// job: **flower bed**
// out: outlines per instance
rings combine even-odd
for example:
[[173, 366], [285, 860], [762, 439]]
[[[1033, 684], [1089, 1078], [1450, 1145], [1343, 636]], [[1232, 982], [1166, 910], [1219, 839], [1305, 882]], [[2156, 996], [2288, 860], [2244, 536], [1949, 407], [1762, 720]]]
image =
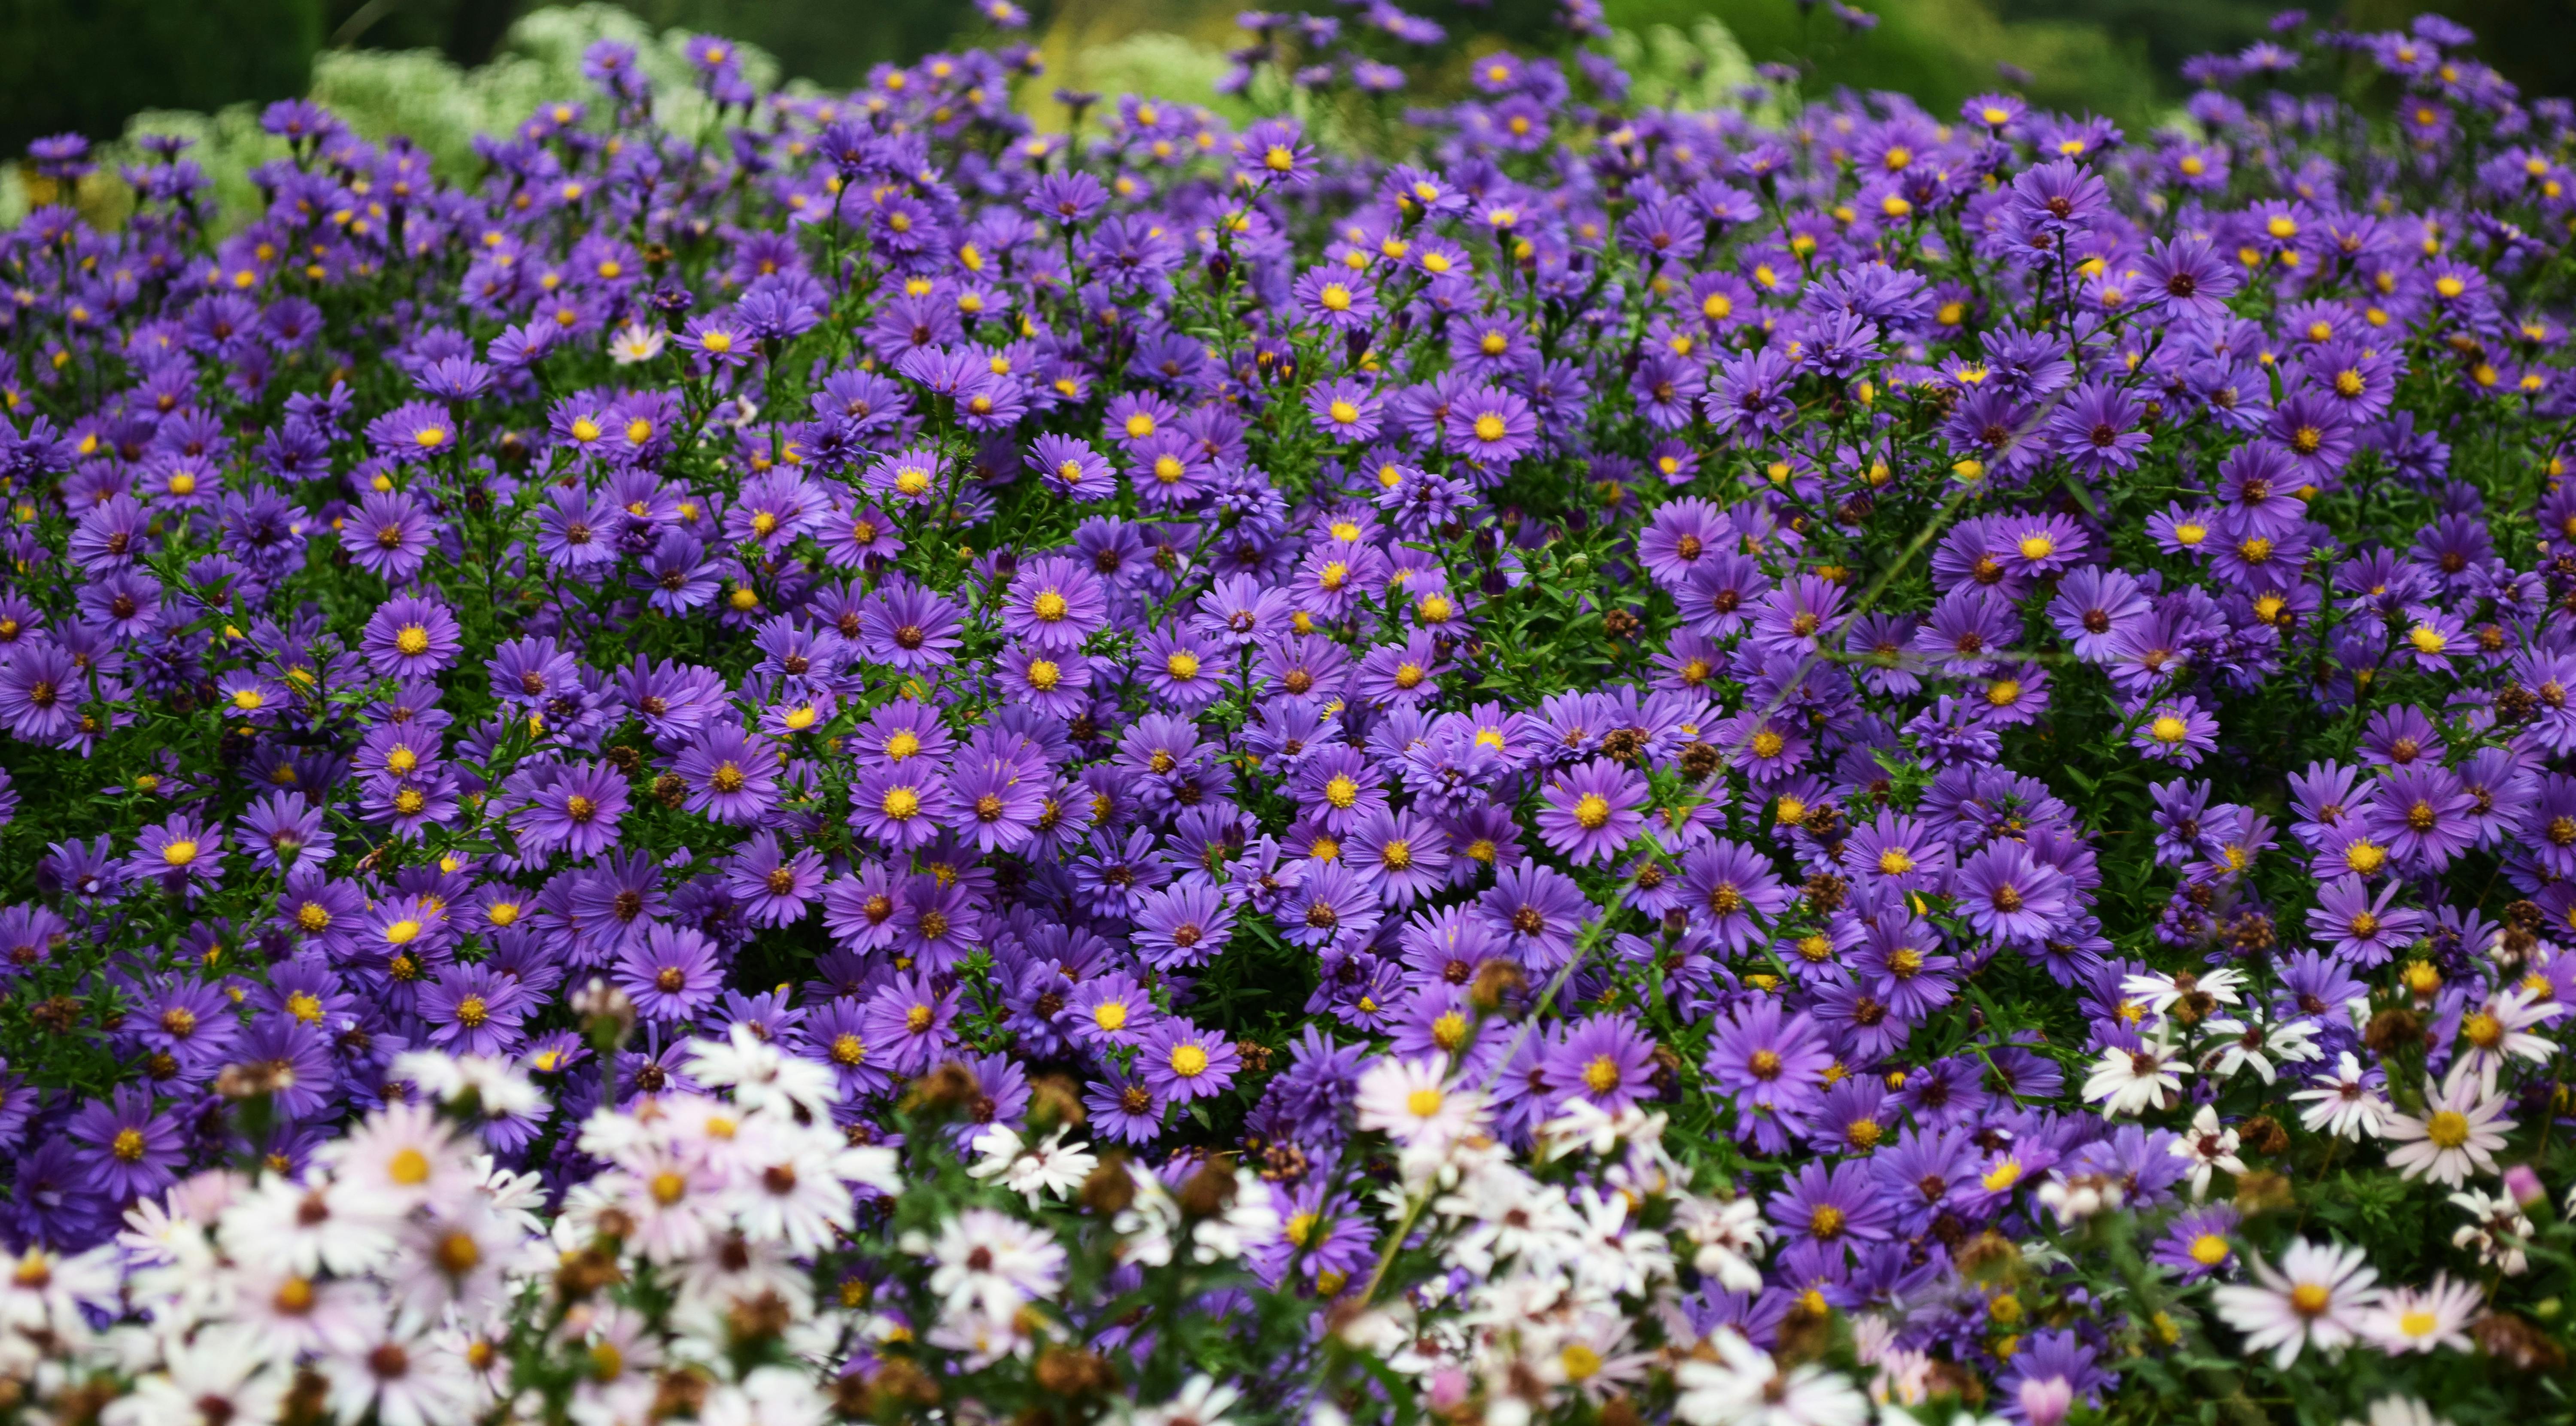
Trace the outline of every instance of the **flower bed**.
[[[2576, 997], [2576, 486], [2566, 485], [2571, 107], [2515, 95], [2444, 21], [2368, 35], [2283, 22], [2277, 42], [2196, 65], [2188, 124], [2142, 137], [1985, 95], [1947, 119], [1888, 95], [1801, 104], [1776, 72], [1727, 112], [1671, 112], [1616, 67], [1580, 4], [1550, 54], [1467, 53], [1437, 26], [1379, 4], [1348, 22], [1257, 14], [1233, 84], [1280, 114], [1230, 132], [1184, 99], [1057, 95], [1074, 132], [1038, 133], [1010, 107], [1037, 67], [1025, 47], [934, 57], [842, 97], [757, 93], [723, 40], [691, 40], [703, 125], [667, 130], [633, 48], [595, 45], [589, 97], [545, 104], [464, 175], [283, 102], [257, 212], [226, 232], [179, 141], [145, 140], [120, 229], [44, 206], [1, 239], [6, 573], [0, 575], [1, 1176], [0, 1409], [50, 1421], [923, 1421], [1833, 1423], [1865, 1419], [2513, 1421], [2566, 1412], [2567, 1001]], [[58, 185], [94, 166], [62, 139], [33, 160]]]

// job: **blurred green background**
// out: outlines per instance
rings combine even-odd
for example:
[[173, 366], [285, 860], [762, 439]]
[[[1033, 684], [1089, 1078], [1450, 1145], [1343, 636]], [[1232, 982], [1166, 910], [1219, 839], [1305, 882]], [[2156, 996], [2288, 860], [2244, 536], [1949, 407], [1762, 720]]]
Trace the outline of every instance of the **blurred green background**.
[[[201, 110], [313, 91], [317, 55], [429, 50], [467, 67], [494, 57], [533, 0], [0, 0], [0, 152], [17, 153], [30, 138], [67, 129], [109, 139], [141, 109]], [[2134, 127], [2149, 123], [2181, 94], [2173, 69], [2193, 52], [2240, 47], [2260, 34], [2276, 6], [2264, 0], [1863, 0], [1882, 23], [1858, 35], [1795, 0], [1608, 0], [1612, 23], [1635, 32], [1717, 18], [1752, 62], [1793, 61], [1808, 68], [1811, 90], [1838, 85], [1908, 91], [1939, 110], [1997, 82], [2003, 64], [2036, 103], [2104, 112]], [[855, 85], [876, 62], [908, 60], [953, 41], [976, 17], [965, 0], [619, 0], [649, 27], [718, 30], [776, 55], [784, 73], [830, 88]], [[1161, 74], [1211, 67], [1242, 0], [1034, 0], [1032, 33], [1062, 80], [1145, 67]], [[2530, 92], [2576, 94], [2576, 0], [2440, 0], [2437, 7], [2480, 30], [2488, 58]], [[1511, 34], [1543, 19], [1548, 0], [1508, 0], [1470, 11], [1449, 0], [1416, 4], [1449, 22]], [[2417, 7], [2406, 0], [2330, 0], [2324, 7], [2362, 24], [2395, 25]], [[1339, 9], [1327, 0], [1306, 0], [1289, 8]]]

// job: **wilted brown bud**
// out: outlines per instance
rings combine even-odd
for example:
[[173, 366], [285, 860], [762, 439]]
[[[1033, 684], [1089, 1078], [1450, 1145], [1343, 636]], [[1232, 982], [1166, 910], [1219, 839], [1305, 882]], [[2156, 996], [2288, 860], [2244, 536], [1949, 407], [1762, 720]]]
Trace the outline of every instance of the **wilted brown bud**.
[[1082, 1126], [1088, 1119], [1076, 1085], [1060, 1073], [1039, 1076], [1030, 1083], [1030, 1098], [1026, 1113], [1032, 1131], [1041, 1134], [1057, 1125]]
[[2535, 1325], [2515, 1313], [2491, 1310], [2470, 1323], [2469, 1333], [2483, 1354], [2525, 1372], [2559, 1373], [2566, 1365], [2566, 1353]]
[[1123, 1154], [1113, 1152], [1105, 1156], [1084, 1180], [1079, 1198], [1087, 1210], [1102, 1216], [1113, 1216], [1127, 1209], [1134, 1201], [1136, 1190], [1127, 1159]]
[[971, 1071], [955, 1061], [949, 1061], [913, 1081], [906, 1094], [902, 1106], [905, 1112], [912, 1114], [953, 1114], [971, 1105], [981, 1092], [980, 1085]]
[[657, 777], [652, 786], [652, 796], [666, 808], [677, 809], [685, 799], [687, 788], [686, 783], [675, 774], [666, 772]]
[[1715, 746], [1701, 741], [1692, 741], [1681, 749], [1679, 761], [1682, 772], [1694, 779], [1703, 779], [1717, 772], [1722, 764], [1722, 755]]
[[2263, 1212], [2287, 1210], [2295, 1204], [2291, 1181], [2285, 1175], [2265, 1170], [2250, 1170], [2239, 1177], [2234, 1202], [2239, 1211], [2249, 1217]]
[[625, 745], [613, 745], [607, 751], [607, 758], [621, 773], [632, 775], [642, 763], [641, 755], [636, 748]]
[[1955, 1260], [1962, 1275], [1973, 1282], [1991, 1282], [2001, 1280], [2019, 1266], [2021, 1256], [2018, 1247], [2011, 1240], [1991, 1229], [1971, 1239], [1955, 1253]]
[[622, 1274], [614, 1255], [596, 1246], [563, 1255], [556, 1274], [555, 1285], [559, 1295], [569, 1301], [584, 1300], [620, 1280]]
[[2241, 1142], [2258, 1153], [2268, 1156], [2279, 1155], [2290, 1143], [2288, 1134], [2278, 1121], [2268, 1115], [2257, 1115], [2246, 1122], [2240, 1132]]
[[1248, 1074], [1267, 1073], [1271, 1067], [1273, 1052], [1270, 1047], [1253, 1040], [1239, 1040], [1235, 1045], [1242, 1072]]
[[1222, 1213], [1232, 1204], [1237, 1188], [1234, 1170], [1234, 1156], [1229, 1153], [1209, 1156], [1182, 1186], [1175, 1198], [1185, 1214], [1198, 1217], [1211, 1217]]
[[2402, 1008], [2392, 1008], [2375, 1014], [2364, 1029], [2365, 1046], [2384, 1056], [2404, 1047], [2423, 1042], [2424, 1034], [2420, 1018], [2413, 1011]]
[[1470, 1000], [1479, 1010], [1489, 1013], [1500, 1007], [1506, 996], [1524, 992], [1527, 987], [1527, 976], [1518, 966], [1499, 960], [1489, 960], [1479, 966], [1471, 986]]

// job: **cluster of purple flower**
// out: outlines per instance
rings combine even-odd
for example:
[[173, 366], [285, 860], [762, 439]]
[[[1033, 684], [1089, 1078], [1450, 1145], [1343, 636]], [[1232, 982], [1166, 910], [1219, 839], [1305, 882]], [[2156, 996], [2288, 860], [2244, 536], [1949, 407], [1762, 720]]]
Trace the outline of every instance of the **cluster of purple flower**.
[[[1786, 127], [1636, 104], [1576, 9], [1563, 57], [1481, 59], [1455, 102], [1410, 111], [1404, 161], [1349, 152], [1281, 117], [1231, 133], [1190, 103], [1125, 96], [1073, 134], [1039, 133], [1009, 107], [1028, 50], [937, 56], [826, 99], [754, 94], [721, 41], [691, 47], [727, 128], [703, 144], [660, 129], [633, 53], [593, 49], [597, 93], [486, 140], [470, 186], [301, 102], [266, 114], [292, 155], [254, 172], [266, 206], [235, 232], [208, 229], [204, 175], [169, 142], [126, 171], [141, 207], [114, 232], [47, 206], [2, 237], [0, 746], [11, 780], [0, 930], [8, 1236], [79, 1246], [188, 1170], [248, 1152], [297, 1168], [352, 1115], [416, 1093], [387, 1072], [405, 1047], [516, 1060], [552, 1093], [544, 1118], [491, 1117], [485, 1142], [559, 1191], [597, 1171], [572, 1130], [588, 1112], [689, 1087], [677, 1046], [741, 1028], [833, 1072], [850, 1142], [878, 1142], [908, 1081], [954, 1064], [974, 1081], [968, 1136], [1052, 1096], [1130, 1154], [1245, 1153], [1292, 1228], [1267, 1277], [1330, 1298], [1389, 1244], [1355, 1187], [1354, 1096], [1372, 1060], [1434, 1058], [1515, 1148], [1570, 1110], [1671, 1114], [1708, 1179], [1756, 1193], [1784, 1244], [1756, 1288], [1706, 1282], [1695, 1320], [1789, 1352], [1828, 1308], [1877, 1323], [1868, 1346], [1900, 1398], [1972, 1371], [2042, 1426], [2187, 1330], [2092, 1257], [1997, 1261], [2114, 1208], [2142, 1218], [2166, 1289], [2255, 1276], [2188, 1331], [2407, 1352], [2431, 1329], [2368, 1318], [2367, 1280], [2290, 1284], [2272, 1269], [2289, 1181], [2383, 1137], [2389, 1173], [2458, 1190], [2513, 1156], [2566, 1176], [2561, 1009], [2576, 996], [2576, 483], [2560, 480], [2576, 395], [2562, 314], [2576, 108], [2518, 97], [2439, 20], [2387, 35], [2312, 28], [2193, 69], [2192, 125], [2140, 138], [1990, 94], [1948, 119], [1886, 95], [1799, 107]], [[1297, 84], [1385, 91], [1440, 29], [1378, 3], [1362, 25], [1255, 15], [1246, 73], [1298, 54]], [[2479, 1341], [2557, 1350], [2523, 1311], [2516, 1200], [2469, 1190], [2456, 1256], [2492, 1271]], [[2397, 139], [2290, 79], [2335, 68], [2399, 94]]]

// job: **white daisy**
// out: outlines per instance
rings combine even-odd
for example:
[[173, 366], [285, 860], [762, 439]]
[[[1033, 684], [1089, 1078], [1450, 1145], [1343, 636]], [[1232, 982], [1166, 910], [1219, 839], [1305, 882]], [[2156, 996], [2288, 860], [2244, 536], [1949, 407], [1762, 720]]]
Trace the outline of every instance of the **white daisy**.
[[1062, 1282], [1066, 1252], [1045, 1229], [1019, 1222], [991, 1209], [969, 1208], [946, 1222], [927, 1254], [936, 1263], [929, 1284], [955, 1310], [977, 1310], [1005, 1316], [1028, 1302], [1050, 1296]]
[[2362, 1334], [2391, 1355], [2410, 1352], [2430, 1353], [2444, 1346], [2463, 1353], [2472, 1349], [2465, 1329], [2483, 1306], [2483, 1294], [2475, 1284], [2458, 1281], [2440, 1273], [2426, 1288], [2394, 1287], [2363, 1320]]
[[1862, 1426], [1873, 1414], [1868, 1398], [1840, 1374], [1811, 1363], [1784, 1372], [1774, 1358], [1733, 1332], [1721, 1329], [1708, 1339], [1722, 1357], [1718, 1363], [1688, 1358], [1673, 1370], [1680, 1394], [1673, 1407], [1677, 1417], [1691, 1426]]
[[2377, 1302], [2376, 1275], [2358, 1247], [2315, 1244], [2300, 1238], [2283, 1254], [2278, 1269], [2258, 1257], [2248, 1257], [2256, 1283], [2225, 1285], [2214, 1290], [2214, 1302], [2222, 1318], [2245, 1335], [2248, 1350], [2272, 1349], [2275, 1367], [2287, 1368], [2308, 1345], [2330, 1352], [2355, 1342], [2367, 1310]]
[[2354, 1052], [2344, 1051], [2334, 1071], [2311, 1080], [2311, 1088], [2295, 1092], [2290, 1098], [2308, 1104], [2300, 1112], [2302, 1125], [2312, 1132], [2329, 1133], [2347, 1140], [2381, 1137], [2392, 1109], [2370, 1081]]
[[1380, 1060], [1361, 1076], [1355, 1101], [1358, 1127], [1386, 1131], [1400, 1143], [1452, 1143], [1482, 1122], [1481, 1095], [1449, 1084], [1446, 1056], [1432, 1053], [1409, 1063], [1392, 1055]]
[[2214, 1105], [2200, 1106], [2187, 1132], [2171, 1141], [2169, 1148], [2172, 1155], [2191, 1162], [2189, 1180], [2193, 1198], [2204, 1197], [2214, 1170], [2222, 1169], [2233, 1175], [2240, 1175], [2246, 1170], [2237, 1152], [2240, 1141], [2238, 1131], [2220, 1125]]
[[668, 335], [662, 330], [630, 322], [612, 335], [608, 344], [612, 361], [619, 366], [634, 365], [649, 361], [661, 355]]
[[1175, 1396], [1160, 1406], [1137, 1408], [1130, 1419], [1139, 1426], [1230, 1426], [1226, 1414], [1241, 1398], [1241, 1391], [1229, 1384], [1221, 1384], [1201, 1373], [1189, 1379]]
[[2494, 1153], [2502, 1148], [2514, 1122], [2503, 1117], [2505, 1097], [2492, 1093], [2465, 1062], [2453, 1069], [2437, 1093], [2431, 1084], [2426, 1085], [2426, 1113], [2422, 1118], [2391, 1112], [2386, 1136], [2394, 1145], [2386, 1160], [2408, 1180], [2427, 1177], [2456, 1189], [2472, 1175], [2495, 1171]]
[[2470, 1214], [2473, 1221], [2455, 1230], [2452, 1240], [2455, 1247], [2476, 1250], [2483, 1265], [2495, 1267], [2505, 1276], [2519, 1276], [2528, 1270], [2527, 1246], [2536, 1229], [2530, 1217], [2507, 1195], [2490, 1195], [2475, 1188], [2450, 1195], [2449, 1202]]
[[2107, 1047], [2086, 1080], [2083, 1093], [2085, 1100], [2102, 1102], [2105, 1118], [2140, 1113], [2163, 1102], [2168, 1095], [2178, 1095], [2181, 1087], [2180, 1076], [2191, 1069], [2186, 1058], [2178, 1054], [2162, 1033], [2152, 1038], [2142, 1038], [2134, 1049]]
[[1011, 1126], [996, 1124], [978, 1135], [971, 1146], [984, 1157], [968, 1171], [973, 1178], [1000, 1181], [1005, 1187], [1022, 1194], [1033, 1207], [1048, 1195], [1062, 1197], [1077, 1191], [1097, 1165], [1097, 1158], [1084, 1144], [1065, 1145], [1069, 1126], [1057, 1126], [1040, 1144], [1028, 1144]]

